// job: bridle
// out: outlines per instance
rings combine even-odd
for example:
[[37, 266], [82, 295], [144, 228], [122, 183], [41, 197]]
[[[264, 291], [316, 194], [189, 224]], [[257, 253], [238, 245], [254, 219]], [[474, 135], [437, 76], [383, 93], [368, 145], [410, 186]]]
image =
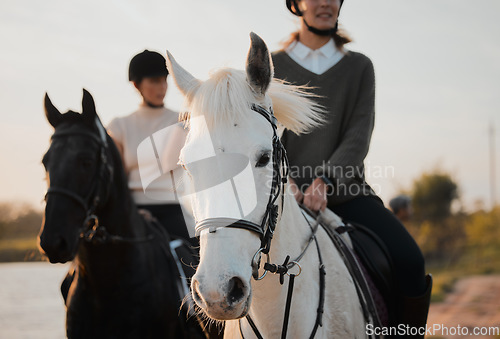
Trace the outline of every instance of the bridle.
[[[273, 129], [272, 146], [273, 174], [270, 196], [260, 225], [250, 221], [241, 219], [239, 220], [235, 219], [225, 227], [244, 229], [258, 234], [261, 241], [261, 246], [254, 256], [252, 264], [253, 270], [253, 276], [256, 280], [260, 280], [266, 275], [267, 271], [260, 277], [258, 277], [258, 268], [260, 260], [256, 260], [260, 253], [267, 255], [269, 254], [271, 243], [275, 230], [279, 214], [279, 208], [277, 201], [281, 194], [282, 206], [283, 206], [284, 195], [282, 194], [288, 177], [288, 160], [285, 149], [277, 133], [277, 120], [273, 113], [272, 108], [266, 109], [260, 105], [252, 104], [251, 109], [265, 118], [271, 125]], [[208, 229], [212, 233], [216, 232], [216, 225], [222, 221], [227, 222], [228, 219], [214, 218], [207, 218], [196, 224], [196, 236], [199, 236], [204, 229]]]
[[[302, 269], [299, 262], [309, 247], [313, 240], [315, 241], [319, 259], [319, 278], [320, 282], [319, 303], [315, 325], [311, 333], [310, 338], [314, 337], [319, 326], [322, 326], [322, 318], [324, 302], [325, 280], [325, 270], [319, 246], [316, 237], [316, 232], [318, 228], [318, 223], [314, 227], [309, 224], [312, 233], [306, 245], [299, 256], [294, 260], [290, 261], [290, 256], [287, 256], [283, 264], [279, 265], [270, 263], [269, 253], [272, 240], [278, 220], [279, 211], [278, 199], [281, 195], [281, 211], [283, 211], [284, 199], [284, 187], [287, 182], [289, 164], [285, 149], [277, 133], [277, 120], [273, 113], [272, 107], [266, 109], [260, 105], [252, 104], [250, 108], [263, 117], [270, 123], [273, 129], [272, 145], [273, 177], [269, 199], [260, 225], [247, 220], [236, 220], [224, 227], [244, 229], [258, 234], [261, 241], [260, 247], [254, 255], [252, 261], [252, 275], [255, 280], [262, 280], [269, 271], [280, 275], [280, 285], [284, 284], [284, 275], [290, 276], [282, 330], [282, 338], [286, 338], [294, 283], [294, 278], [300, 274]], [[201, 231], [208, 229], [210, 233], [215, 233], [217, 224], [222, 221], [227, 223], [228, 219], [214, 218], [208, 218], [196, 224], [196, 236], [200, 235]], [[246, 318], [257, 338], [263, 338], [249, 314]], [[267, 255], [267, 261], [264, 265], [264, 272], [259, 278], [259, 273], [261, 254]], [[289, 275], [288, 271], [295, 266], [299, 267], [299, 273]], [[241, 328], [241, 319], [239, 323], [241, 336], [244, 338]]]
[[[49, 195], [61, 195], [73, 201], [85, 211], [85, 218], [81, 228], [79, 237], [87, 242], [102, 244], [109, 242], [139, 242], [151, 240], [152, 236], [137, 238], [127, 238], [109, 233], [104, 226], [99, 224], [99, 219], [96, 213], [97, 209], [108, 200], [111, 189], [113, 172], [113, 168], [109, 162], [107, 156], [109, 148], [107, 140], [107, 135], [103, 126], [98, 117], [95, 117], [95, 124], [98, 130], [99, 136], [94, 133], [83, 130], [77, 131], [61, 130], [57, 131], [52, 135], [51, 140], [78, 135], [86, 137], [99, 145], [99, 162], [95, 176], [97, 180], [93, 180], [93, 184], [87, 195], [83, 197], [63, 187], [51, 186], [48, 189], [45, 196], [45, 201], [47, 201]], [[101, 184], [105, 184], [103, 189]]]
[[[288, 292], [285, 306], [281, 338], [286, 338], [295, 278], [300, 275], [302, 269], [299, 262], [314, 240], [319, 262], [318, 268], [319, 278], [319, 299], [315, 322], [308, 339], [314, 338], [319, 327], [323, 325], [323, 317], [325, 298], [325, 279], [326, 271], [316, 234], [320, 224], [318, 216], [303, 206], [301, 211], [311, 231], [311, 235], [300, 253], [294, 260], [290, 260], [290, 256], [286, 257], [283, 264], [274, 264], [270, 263], [269, 251], [279, 216], [279, 207], [277, 200], [281, 194], [281, 214], [284, 206], [284, 186], [287, 182], [288, 170], [288, 161], [285, 149], [277, 133], [277, 121], [271, 108], [267, 110], [259, 105], [252, 104], [251, 109], [267, 119], [273, 129], [273, 180], [269, 200], [260, 225], [246, 220], [235, 220], [226, 227], [244, 229], [258, 234], [261, 240], [261, 246], [254, 255], [252, 261], [252, 275], [255, 280], [262, 280], [268, 272], [280, 275], [280, 285], [284, 284], [284, 274], [289, 276]], [[355, 283], [356, 288], [367, 324], [369, 322], [369, 314], [375, 314], [374, 324], [381, 327], [367, 284], [362, 275], [360, 267], [356, 260], [352, 260], [356, 265], [352, 266], [348, 257], [353, 255], [347, 247], [340, 234], [346, 231], [346, 227], [343, 223], [333, 231], [321, 225], [330, 237], [333, 243], [341, 255], [353, 279], [364, 282], [362, 287], [357, 285], [361, 283]], [[210, 218], [196, 224], [196, 235], [198, 236], [202, 230], [207, 229], [212, 233], [216, 233], [217, 223], [222, 221], [227, 224], [232, 219], [222, 218]], [[245, 317], [257, 339], [264, 339], [253, 320], [248, 313]], [[263, 265], [264, 273], [259, 277], [260, 262], [262, 253], [267, 256], [267, 262]], [[288, 273], [295, 265], [300, 270], [295, 274]], [[241, 318], [238, 322], [241, 337], [244, 338], [241, 326]], [[315, 220], [315, 224], [311, 224], [305, 213]]]

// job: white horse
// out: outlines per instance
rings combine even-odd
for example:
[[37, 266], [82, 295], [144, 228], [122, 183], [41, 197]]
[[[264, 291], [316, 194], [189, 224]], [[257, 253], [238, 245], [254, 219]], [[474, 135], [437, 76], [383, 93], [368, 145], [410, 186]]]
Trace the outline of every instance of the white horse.
[[[200, 263], [192, 281], [193, 299], [210, 318], [225, 321], [225, 338], [253, 338], [257, 335], [248, 321], [253, 321], [256, 329], [263, 338], [279, 338], [282, 331], [290, 279], [284, 276], [284, 285], [280, 284], [280, 275], [269, 275], [263, 280], [251, 279], [264, 274], [255, 262], [268, 250], [269, 256], [263, 255], [263, 261], [280, 264], [288, 257], [301, 260], [299, 265], [285, 264], [296, 277], [294, 285], [288, 323], [285, 330], [290, 338], [309, 338], [315, 329], [315, 338], [366, 338], [363, 313], [353, 281], [341, 257], [324, 230], [308, 224], [287, 185], [282, 185], [281, 176], [286, 176], [284, 158], [278, 154], [281, 144], [277, 135], [272, 110], [280, 124], [296, 133], [304, 133], [321, 123], [321, 109], [308, 96], [303, 88], [292, 86], [273, 79], [273, 67], [267, 47], [260, 37], [251, 32], [252, 42], [247, 60], [246, 72], [227, 68], [215, 71], [207, 81], [199, 81], [181, 67], [168, 52], [167, 66], [181, 92], [185, 95], [189, 116], [190, 130], [179, 161], [185, 167], [196, 193], [189, 194], [200, 237]], [[213, 180], [213, 176], [220, 176], [218, 183], [231, 176], [230, 172], [241, 173], [250, 170], [255, 184], [245, 185], [237, 175], [224, 183], [230, 186], [207, 184], [203, 180]], [[319, 264], [322, 255], [325, 271], [324, 312], [321, 326], [317, 326], [321, 289]], [[209, 161], [208, 167], [198, 166], [202, 158], [200, 150], [208, 150], [217, 161]], [[228, 171], [220, 168], [236, 162], [244, 163]], [[277, 221], [273, 232], [273, 205], [277, 212]], [[313, 231], [317, 229], [316, 238], [319, 249], [315, 249]], [[232, 154], [233, 158], [217, 157]], [[273, 235], [271, 243], [268, 235]]]

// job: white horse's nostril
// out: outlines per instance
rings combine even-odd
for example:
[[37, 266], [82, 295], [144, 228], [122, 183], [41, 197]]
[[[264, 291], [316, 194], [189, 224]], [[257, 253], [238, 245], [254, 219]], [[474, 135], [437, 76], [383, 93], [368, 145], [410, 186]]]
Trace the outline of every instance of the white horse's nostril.
[[193, 279], [191, 284], [193, 297], [194, 300], [198, 305], [199, 306], [203, 308], [205, 305], [205, 303], [203, 299], [199, 290], [199, 284], [198, 280]]
[[229, 305], [233, 305], [239, 303], [244, 298], [246, 290], [246, 286], [244, 282], [239, 278], [238, 277], [234, 277], [229, 280], [228, 285], [228, 294], [227, 301]]

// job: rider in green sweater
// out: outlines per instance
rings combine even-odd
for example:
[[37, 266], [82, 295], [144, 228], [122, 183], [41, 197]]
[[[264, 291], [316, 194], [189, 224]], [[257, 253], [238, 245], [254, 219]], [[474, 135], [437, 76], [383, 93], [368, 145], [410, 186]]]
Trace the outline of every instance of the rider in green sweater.
[[297, 200], [312, 210], [322, 210], [327, 207], [346, 220], [365, 225], [378, 235], [385, 244], [393, 260], [398, 298], [398, 318], [391, 325], [403, 324], [415, 327], [425, 327], [430, 299], [432, 279], [426, 275], [423, 255], [414, 240], [395, 216], [385, 208], [381, 200], [366, 182], [364, 160], [367, 154], [374, 125], [375, 79], [373, 65], [369, 58], [361, 54], [347, 50], [344, 45], [351, 40], [338, 29], [337, 19], [343, 0], [286, 0], [287, 7], [294, 14], [302, 18], [299, 31], [294, 33], [284, 49], [273, 53], [275, 76], [296, 85], [306, 85], [312, 87], [319, 103], [327, 109], [327, 123], [309, 134], [298, 136], [289, 131], [284, 131], [283, 140], [289, 157], [291, 178], [296, 185], [295, 194]]

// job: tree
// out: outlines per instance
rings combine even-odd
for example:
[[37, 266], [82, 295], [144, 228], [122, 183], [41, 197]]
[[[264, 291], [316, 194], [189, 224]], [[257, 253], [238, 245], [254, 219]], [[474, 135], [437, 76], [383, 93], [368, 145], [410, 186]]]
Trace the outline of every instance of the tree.
[[424, 173], [414, 181], [411, 191], [413, 215], [413, 222], [410, 228], [412, 233], [425, 256], [426, 260], [448, 261], [450, 262], [458, 260], [463, 250], [466, 236], [464, 228], [465, 220], [465, 216], [461, 213], [452, 216], [451, 206], [454, 200], [458, 198], [458, 186], [450, 175], [440, 170]]
[[434, 224], [442, 222], [446, 219], [451, 216], [451, 206], [454, 200], [458, 198], [458, 186], [449, 174], [443, 172], [438, 170], [434, 172], [422, 174], [420, 178], [416, 179], [413, 184], [412, 193], [412, 204], [415, 221], [420, 222], [428, 221]]

